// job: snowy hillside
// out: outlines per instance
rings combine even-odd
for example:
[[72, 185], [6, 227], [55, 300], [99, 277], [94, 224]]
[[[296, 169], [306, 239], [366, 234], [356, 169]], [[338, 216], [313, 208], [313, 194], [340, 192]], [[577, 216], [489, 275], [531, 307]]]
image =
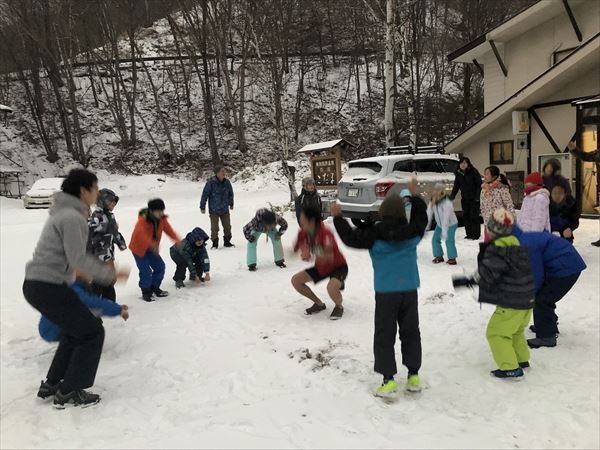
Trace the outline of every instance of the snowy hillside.
[[[232, 214], [235, 248], [210, 251], [212, 282], [175, 291], [168, 239], [164, 238], [160, 252], [167, 263], [167, 276], [162, 287], [172, 294], [151, 304], [141, 301], [135, 270], [126, 284], [117, 287], [119, 301], [130, 306], [131, 318], [125, 323], [119, 318], [104, 320], [106, 340], [94, 391], [102, 395], [102, 402], [93, 408], [58, 411], [34, 396], [55, 349], [37, 336], [38, 313], [26, 303], [21, 292], [25, 262], [29, 259], [48, 212], [23, 209], [20, 201], [0, 198], [0, 369], [0, 448], [496, 448], [599, 448], [598, 424], [600, 419], [599, 396], [599, 250], [588, 243], [599, 236], [598, 221], [584, 220], [576, 235], [576, 246], [589, 266], [574, 289], [558, 306], [561, 334], [557, 348], [532, 350], [531, 367], [521, 383], [502, 382], [488, 376], [494, 365], [484, 334], [493, 307], [477, 304], [471, 292], [452, 292], [450, 274], [474, 270], [478, 243], [462, 240], [462, 228], [458, 234], [459, 266], [431, 265], [430, 232], [418, 248], [422, 285], [419, 295], [423, 356], [422, 379], [425, 389], [419, 396], [403, 396], [394, 404], [386, 404], [372, 395], [381, 378], [373, 372], [372, 339], [374, 301], [371, 263], [365, 252], [343, 248], [351, 268], [344, 293], [345, 314], [341, 321], [329, 321], [330, 300], [324, 313], [310, 317], [302, 313], [309, 304], [290, 287], [291, 274], [308, 266], [290, 251], [297, 228], [293, 214], [285, 213], [291, 229], [283, 237], [288, 269], [273, 266], [270, 245], [261, 240], [258, 247], [258, 272], [247, 272], [242, 228], [257, 208], [266, 204], [283, 205], [289, 198], [284, 185], [267, 172], [250, 184], [235, 182], [236, 206]], [[199, 214], [198, 205], [202, 184], [159, 176], [128, 177], [109, 175], [101, 177], [102, 186], [115, 189], [122, 198], [115, 212], [122, 232], [128, 240], [138, 211], [150, 196], [162, 196], [173, 226], [181, 235], [198, 226], [209, 229], [208, 217]], [[135, 268], [130, 251], [117, 254], [118, 264]], [[326, 299], [325, 287], [320, 284], [315, 291]]]

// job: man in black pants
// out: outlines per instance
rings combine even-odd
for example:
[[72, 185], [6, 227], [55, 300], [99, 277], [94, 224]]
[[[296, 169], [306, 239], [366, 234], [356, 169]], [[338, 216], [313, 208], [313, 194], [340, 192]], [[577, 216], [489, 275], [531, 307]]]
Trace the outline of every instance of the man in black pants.
[[480, 212], [480, 196], [482, 180], [480, 173], [472, 165], [469, 158], [465, 157], [461, 157], [459, 161], [459, 169], [456, 171], [453, 189], [449, 198], [454, 199], [459, 190], [461, 191], [461, 204], [466, 235], [465, 239], [479, 240], [481, 231]]
[[90, 206], [95, 203], [98, 193], [97, 177], [92, 173], [82, 169], [74, 169], [66, 177], [61, 187], [62, 191], [56, 194], [54, 203], [34, 251], [32, 260], [27, 263], [23, 291], [27, 302], [62, 330], [60, 341], [46, 379], [41, 384], [37, 395], [41, 398], [54, 397], [54, 407], [63, 408], [67, 405], [88, 406], [98, 402], [101, 397], [83, 390], [93, 385], [103, 347], [104, 331], [101, 320], [95, 317], [68, 286], [74, 279], [76, 270], [101, 283], [111, 284], [118, 279], [126, 278], [128, 274], [115, 271], [95, 257], [86, 253], [88, 234], [87, 218]]

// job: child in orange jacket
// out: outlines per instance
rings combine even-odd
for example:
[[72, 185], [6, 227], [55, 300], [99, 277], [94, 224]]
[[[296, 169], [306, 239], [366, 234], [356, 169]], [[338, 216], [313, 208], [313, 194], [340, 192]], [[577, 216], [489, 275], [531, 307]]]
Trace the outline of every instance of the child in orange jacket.
[[143, 300], [148, 302], [156, 300], [153, 296], [160, 297], [168, 297], [168, 292], [160, 289], [160, 285], [164, 277], [165, 271], [165, 264], [159, 253], [159, 246], [163, 231], [174, 241], [178, 243], [182, 240], [168, 222], [167, 216], [164, 214], [165, 204], [162, 199], [157, 198], [149, 201], [147, 208], [140, 210], [138, 218], [130, 240], [129, 248], [133, 254], [140, 275], [139, 287], [141, 288]]

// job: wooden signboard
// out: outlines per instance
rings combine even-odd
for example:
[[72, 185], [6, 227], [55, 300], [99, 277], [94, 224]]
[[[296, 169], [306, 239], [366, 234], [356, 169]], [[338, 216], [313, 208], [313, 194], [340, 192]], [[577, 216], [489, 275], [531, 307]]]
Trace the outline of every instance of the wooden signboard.
[[341, 178], [341, 150], [336, 146], [330, 151], [326, 152], [322, 152], [318, 155], [310, 155], [310, 159], [312, 175], [315, 180], [316, 186], [319, 189], [337, 189], [337, 184]]

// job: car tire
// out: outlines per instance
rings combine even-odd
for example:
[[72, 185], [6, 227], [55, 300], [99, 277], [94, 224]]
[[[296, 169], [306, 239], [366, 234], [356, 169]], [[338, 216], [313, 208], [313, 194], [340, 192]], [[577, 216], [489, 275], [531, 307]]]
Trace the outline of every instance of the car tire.
[[356, 227], [360, 229], [364, 229], [368, 227], [373, 224], [373, 220], [372, 219], [368, 219], [352, 218], [351, 221]]

